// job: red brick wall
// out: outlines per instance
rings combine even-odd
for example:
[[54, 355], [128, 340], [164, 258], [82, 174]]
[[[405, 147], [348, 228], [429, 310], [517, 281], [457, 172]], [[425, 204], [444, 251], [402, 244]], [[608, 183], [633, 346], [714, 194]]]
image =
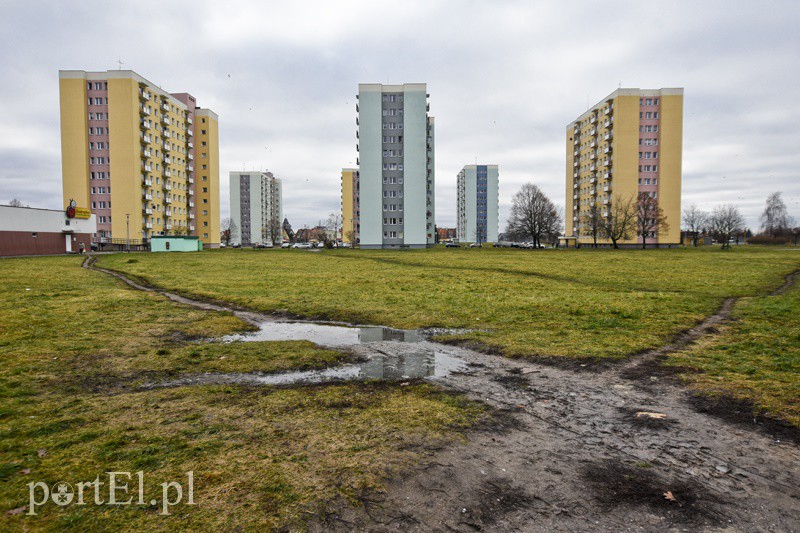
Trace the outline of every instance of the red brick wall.
[[[38, 232], [35, 238], [33, 232], [5, 231], [0, 233], [0, 256], [29, 255], [41, 255], [62, 254], [66, 253], [65, 233], [48, 233]], [[91, 234], [72, 234], [72, 249], [76, 254], [79, 250], [79, 244], [83, 242], [88, 252], [91, 242]]]

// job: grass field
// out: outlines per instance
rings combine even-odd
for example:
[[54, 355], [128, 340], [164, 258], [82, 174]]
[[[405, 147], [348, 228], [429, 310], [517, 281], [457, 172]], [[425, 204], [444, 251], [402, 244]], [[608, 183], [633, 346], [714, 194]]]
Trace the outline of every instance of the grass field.
[[158, 286], [208, 298], [224, 300], [266, 312], [290, 312], [301, 316], [404, 328], [443, 327], [476, 329], [459, 338], [479, 343], [511, 357], [559, 356], [585, 358], [619, 358], [657, 346], [716, 311], [724, 297], [761, 295], [781, 284], [784, 275], [800, 267], [800, 252], [782, 249], [742, 248], [727, 252], [715, 250], [531, 251], [500, 249], [440, 249], [404, 252], [343, 250], [317, 253], [285, 250], [229, 250], [191, 254], [111, 256], [101, 258], [99, 265], [132, 274]]
[[720, 335], [709, 338], [691, 349], [672, 355], [669, 364], [692, 368], [701, 373], [688, 373], [685, 377], [693, 386], [709, 395], [723, 394], [754, 403], [757, 411], [769, 413], [800, 428], [800, 286], [795, 285], [786, 294], [745, 298], [739, 301], [733, 313], [733, 321], [722, 329]]
[[[0, 464], [0, 530], [46, 529], [115, 530], [175, 528], [215, 529], [247, 528], [266, 529], [298, 525], [325, 503], [339, 499], [355, 501], [364, 492], [381, 486], [404, 465], [415, 464], [425, 444], [438, 445], [454, 440], [484, 414], [483, 407], [424, 384], [401, 385], [372, 383], [286, 388], [227, 386], [199, 386], [143, 391], [134, 385], [192, 371], [263, 371], [322, 367], [345, 360], [348, 356], [303, 342], [227, 344], [202, 340], [244, 330], [247, 326], [231, 314], [202, 311], [171, 303], [162, 297], [135, 291], [107, 275], [80, 268], [81, 257], [0, 259]], [[159, 516], [157, 506], [41, 506], [38, 516], [24, 516], [29, 482], [89, 482], [111, 470], [145, 473], [145, 501], [160, 497], [160, 483], [174, 480], [185, 483], [187, 471], [193, 470], [197, 507], [174, 507], [172, 517]]]

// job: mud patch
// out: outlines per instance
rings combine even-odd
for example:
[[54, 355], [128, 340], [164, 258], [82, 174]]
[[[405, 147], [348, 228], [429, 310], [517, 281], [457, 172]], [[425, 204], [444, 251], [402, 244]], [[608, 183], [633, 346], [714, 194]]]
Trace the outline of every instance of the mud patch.
[[514, 484], [506, 479], [498, 478], [484, 481], [477, 489], [473, 495], [473, 499], [465, 501], [460, 513], [459, 524], [468, 526], [477, 530], [492, 526], [514, 512], [529, 509], [536, 506], [546, 506], [544, 502], [531, 495], [522, 487]]
[[521, 374], [521, 369], [513, 368], [506, 373], [497, 375], [492, 378], [492, 380], [503, 385], [507, 388], [518, 389], [530, 389], [530, 382], [527, 377]]
[[782, 420], [771, 417], [760, 412], [754, 404], [750, 401], [723, 395], [706, 395], [696, 392], [689, 395], [689, 402], [698, 412], [714, 416], [727, 422], [768, 436], [773, 439], [792, 442], [800, 445], [800, 428], [793, 426]]
[[657, 514], [665, 521], [664, 525], [677, 524], [703, 525], [713, 523], [722, 523], [723, 516], [716, 507], [722, 502], [717, 496], [709, 493], [707, 489], [689, 480], [671, 480], [661, 476], [657, 469], [653, 467], [645, 468], [632, 466], [613, 460], [606, 460], [586, 466], [583, 472], [583, 476], [590, 486], [594, 500], [606, 511], [612, 511], [619, 507], [634, 509], [644, 507]]

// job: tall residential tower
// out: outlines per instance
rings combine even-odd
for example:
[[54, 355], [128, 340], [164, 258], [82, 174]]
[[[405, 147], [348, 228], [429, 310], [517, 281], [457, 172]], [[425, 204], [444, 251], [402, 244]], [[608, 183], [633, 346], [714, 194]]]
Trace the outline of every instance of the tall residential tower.
[[208, 247], [219, 247], [219, 193], [218, 116], [210, 110], [197, 107], [195, 98], [187, 93], [170, 94], [132, 71], [122, 70], [99, 72], [66, 70], [59, 72], [61, 128], [63, 200], [65, 208], [73, 198], [78, 206], [89, 208], [98, 218], [96, 242], [123, 243], [128, 239], [140, 241], [154, 235], [177, 234], [197, 235]]
[[359, 237], [359, 216], [358, 209], [359, 199], [358, 195], [359, 187], [359, 169], [343, 168], [341, 176], [342, 232], [342, 241], [354, 245], [358, 243]]
[[498, 236], [498, 212], [499, 174], [497, 165], [466, 165], [459, 173], [457, 179], [458, 196], [457, 201], [457, 234], [459, 242], [497, 242]]
[[435, 214], [434, 137], [434, 119], [428, 115], [429, 108], [426, 84], [383, 85], [379, 84], [359, 84], [357, 130], [357, 149], [359, 153], [358, 188], [353, 194], [355, 211], [359, 213], [359, 238], [361, 248], [373, 248], [426, 247], [435, 243], [434, 219]]
[[230, 172], [230, 215], [235, 225], [233, 229], [231, 239], [233, 243], [247, 246], [261, 244], [276, 244], [282, 242], [282, 224], [283, 220], [282, 203], [282, 182], [270, 172], [245, 171], [243, 172]]
[[[646, 194], [656, 198], [670, 228], [653, 236], [653, 244], [675, 244], [680, 242], [682, 155], [683, 88], [668, 88], [652, 90], [622, 89], [615, 91], [580, 116], [566, 128], [566, 236], [575, 238], [578, 242], [587, 243], [592, 241], [584, 221], [592, 204], [600, 205], [603, 218], [610, 214], [614, 200], [636, 200], [639, 194]], [[641, 241], [635, 236], [623, 244], [634, 244]]]

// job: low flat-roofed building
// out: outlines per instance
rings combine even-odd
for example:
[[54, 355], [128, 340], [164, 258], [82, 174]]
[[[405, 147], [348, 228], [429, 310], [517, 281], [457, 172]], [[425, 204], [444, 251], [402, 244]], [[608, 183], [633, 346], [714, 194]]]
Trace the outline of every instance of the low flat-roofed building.
[[79, 253], [82, 248], [88, 251], [91, 244], [93, 235], [97, 233], [96, 215], [88, 213], [88, 209], [73, 207], [65, 211], [0, 205], [0, 256], [33, 255], [49, 255], [71, 253]]

